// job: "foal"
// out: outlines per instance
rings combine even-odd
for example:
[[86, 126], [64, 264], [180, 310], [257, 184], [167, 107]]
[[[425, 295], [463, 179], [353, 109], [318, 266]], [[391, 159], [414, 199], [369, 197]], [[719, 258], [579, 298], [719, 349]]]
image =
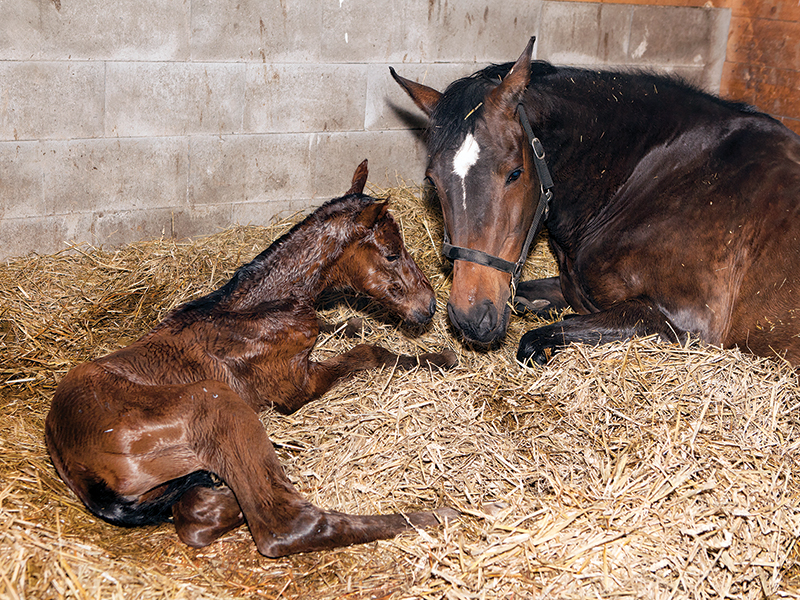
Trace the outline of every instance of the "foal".
[[349, 193], [322, 206], [237, 272], [227, 284], [206, 296], [178, 307], [150, 332], [126, 348], [72, 369], [59, 384], [46, 420], [45, 437], [52, 460], [60, 476], [94, 514], [116, 525], [136, 526], [173, 520], [180, 540], [193, 547], [203, 547], [246, 521], [260, 553], [272, 557], [387, 538], [409, 528], [437, 525], [440, 516], [455, 516], [451, 509], [420, 513], [360, 516], [321, 510], [304, 499], [294, 488], [282, 469], [257, 413], [269, 407], [288, 414], [325, 393], [337, 381], [358, 370], [390, 365], [408, 369], [418, 365], [448, 368], [457, 362], [452, 351], [400, 357], [380, 347], [362, 344], [325, 362], [312, 362], [309, 357], [320, 329], [313, 302], [326, 287], [348, 287], [371, 296], [410, 323], [425, 324], [437, 308], [432, 288], [406, 250], [386, 204], [362, 194], [367, 175], [366, 160], [356, 170]]

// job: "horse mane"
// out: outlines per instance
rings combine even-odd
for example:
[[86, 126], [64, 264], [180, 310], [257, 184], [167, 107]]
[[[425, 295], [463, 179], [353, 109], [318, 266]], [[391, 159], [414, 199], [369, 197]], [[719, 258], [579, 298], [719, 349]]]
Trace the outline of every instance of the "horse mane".
[[199, 314], [206, 314], [219, 304], [231, 298], [243, 282], [252, 283], [257, 272], [260, 278], [269, 276], [272, 269], [269, 265], [277, 254], [287, 246], [293, 243], [298, 237], [319, 236], [332, 220], [342, 216], [357, 216], [362, 210], [377, 200], [364, 194], [349, 194], [326, 202], [280, 237], [248, 263], [239, 267], [228, 282], [216, 290], [204, 296], [188, 302], [177, 308], [174, 314], [181, 312], [195, 312]]
[[[747, 104], [724, 100], [708, 93], [675, 74], [659, 74], [643, 70], [607, 70], [556, 66], [546, 61], [535, 60], [531, 64], [531, 81], [529, 88], [546, 87], [554, 96], [539, 98], [541, 111], [546, 114], [555, 112], [560, 102], [585, 99], [587, 91], [606, 97], [615, 87], [632, 96], [643, 95], [656, 88], [661, 92], [671, 93], [681, 97], [685, 102], [698, 103], [743, 113], [758, 114], [758, 110]], [[455, 81], [448, 86], [431, 114], [427, 135], [430, 154], [435, 155], [449, 148], [458, 147], [468, 133], [473, 133], [483, 113], [483, 101], [488, 92], [497, 86], [512, 68], [513, 62], [493, 64], [473, 74]]]
[[[475, 127], [483, 112], [483, 101], [487, 93], [498, 86], [513, 66], [513, 62], [493, 64], [473, 74], [455, 81], [448, 86], [431, 114], [428, 132], [428, 144], [431, 154], [437, 154], [447, 148], [458, 146], [467, 134], [474, 132]], [[532, 75], [540, 76], [555, 73], [558, 69], [546, 61], [532, 61]]]

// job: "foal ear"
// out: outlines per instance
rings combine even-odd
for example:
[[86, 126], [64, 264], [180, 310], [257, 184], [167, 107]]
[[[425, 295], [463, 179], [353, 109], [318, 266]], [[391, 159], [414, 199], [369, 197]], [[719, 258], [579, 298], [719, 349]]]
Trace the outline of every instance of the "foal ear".
[[388, 199], [381, 202], [377, 201], [364, 208], [355, 220], [356, 223], [370, 229], [384, 217], [388, 211]]
[[487, 102], [503, 111], [514, 113], [530, 82], [531, 70], [532, 51], [536, 36], [530, 38], [526, 47], [502, 82], [487, 95]]
[[420, 109], [429, 117], [443, 94], [436, 90], [427, 86], [412, 81], [399, 76], [393, 68], [389, 66], [391, 75], [406, 92]]
[[364, 188], [367, 181], [368, 171], [368, 160], [364, 159], [357, 167], [353, 176], [351, 187], [344, 195], [359, 194], [363, 193]]

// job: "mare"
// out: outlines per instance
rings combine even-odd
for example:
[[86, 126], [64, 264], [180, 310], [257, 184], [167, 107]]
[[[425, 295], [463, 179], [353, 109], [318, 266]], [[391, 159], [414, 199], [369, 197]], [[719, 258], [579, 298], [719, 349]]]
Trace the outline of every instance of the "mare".
[[[746, 105], [724, 101], [672, 77], [560, 67], [531, 59], [533, 38], [515, 63], [494, 65], [452, 83], [444, 93], [391, 73], [429, 119], [427, 175], [435, 186], [443, 211], [447, 244], [455, 248], [452, 289], [447, 306], [450, 320], [465, 340], [489, 346], [505, 337], [512, 300], [543, 316], [570, 307], [578, 314], [525, 333], [516, 358], [543, 364], [554, 350], [574, 342], [599, 343], [653, 334], [670, 341], [684, 341], [690, 334], [712, 344], [784, 359], [800, 366], [800, 155], [800, 137], [774, 119]], [[537, 196], [560, 276], [518, 283], [513, 275], [487, 260], [513, 265], [518, 258], [524, 263], [526, 233], [536, 228]]]
[[348, 287], [370, 296], [412, 324], [427, 324], [437, 307], [432, 287], [403, 246], [398, 227], [384, 203], [362, 194], [368, 171], [365, 160], [355, 172], [352, 188], [343, 197], [327, 202], [250, 262], [239, 268], [225, 286], [175, 309], [151, 331], [126, 348], [71, 369], [58, 386], [46, 421], [45, 440], [59, 475], [94, 514], [116, 525], [137, 526], [173, 520], [180, 540], [193, 547], [203, 547], [246, 521], [259, 551], [269, 557], [360, 543], [390, 537], [409, 528], [436, 525], [442, 516], [456, 516], [451, 509], [405, 514], [358, 516], [321, 510], [302, 498], [288, 479], [256, 413], [270, 407], [288, 414], [325, 393], [334, 383], [355, 371], [387, 365], [410, 369], [418, 365], [448, 368], [456, 363], [452, 351], [400, 357], [380, 347], [363, 344], [324, 362], [312, 362], [309, 357], [320, 328], [313, 303], [325, 287]]

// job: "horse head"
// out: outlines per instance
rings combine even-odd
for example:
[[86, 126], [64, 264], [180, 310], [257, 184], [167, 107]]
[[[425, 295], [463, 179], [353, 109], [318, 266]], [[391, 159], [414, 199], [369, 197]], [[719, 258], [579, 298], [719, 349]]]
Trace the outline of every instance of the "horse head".
[[389, 201], [377, 201], [362, 194], [366, 178], [366, 160], [356, 170], [349, 194], [361, 195], [368, 203], [355, 215], [353, 220], [355, 235], [337, 262], [338, 278], [357, 291], [366, 294], [409, 323], [419, 325], [429, 323], [436, 309], [436, 299], [431, 284], [407, 251], [397, 224], [388, 210]]
[[[447, 307], [450, 320], [467, 341], [488, 345], [504, 337], [510, 312], [512, 274], [493, 265], [491, 259], [500, 258], [500, 263], [516, 264], [526, 249], [526, 237], [534, 217], [533, 193], [540, 187], [531, 149], [519, 120], [518, 109], [530, 81], [533, 37], [523, 53], [501, 81], [469, 77], [454, 82], [442, 93], [424, 85], [402, 78], [392, 70], [392, 75], [429, 119], [428, 138], [429, 159], [426, 176], [434, 185], [442, 207], [445, 226], [445, 243], [468, 251], [455, 255], [452, 288]], [[476, 254], [490, 258], [473, 263], [470, 252]]]

